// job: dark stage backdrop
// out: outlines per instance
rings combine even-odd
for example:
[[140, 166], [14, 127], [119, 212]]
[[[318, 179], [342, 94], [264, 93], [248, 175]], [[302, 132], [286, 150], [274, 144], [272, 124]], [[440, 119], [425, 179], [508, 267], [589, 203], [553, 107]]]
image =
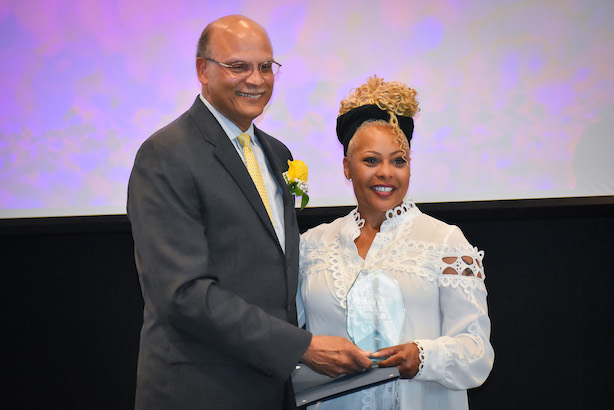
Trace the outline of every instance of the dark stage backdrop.
[[[470, 242], [486, 251], [485, 262], [493, 343], [496, 353], [495, 366], [487, 383], [469, 394], [472, 409], [588, 409], [612, 401], [609, 393], [612, 364], [608, 335], [613, 323], [612, 266], [614, 255], [614, 197], [460, 203], [436, 203], [419, 205], [424, 212], [461, 227]], [[0, 408], [12, 409], [131, 409], [133, 404], [139, 332], [142, 319], [142, 300], [134, 262], [130, 229], [125, 215], [112, 216], [7, 220], [0, 222], [2, 328], [3, 378]], [[298, 214], [302, 230], [346, 213], [350, 208], [309, 208]]]

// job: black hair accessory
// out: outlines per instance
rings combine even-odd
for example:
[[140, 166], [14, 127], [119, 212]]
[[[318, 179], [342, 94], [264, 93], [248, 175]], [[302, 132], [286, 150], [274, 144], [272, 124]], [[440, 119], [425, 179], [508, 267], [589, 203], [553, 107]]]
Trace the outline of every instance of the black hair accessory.
[[[361, 124], [370, 120], [381, 120], [390, 121], [390, 114], [385, 110], [374, 104], [370, 104], [354, 108], [337, 118], [337, 123], [336, 130], [338, 138], [344, 148], [344, 155], [347, 156], [347, 149], [350, 141]], [[398, 125], [405, 135], [410, 145], [414, 127], [413, 118], [404, 116], [397, 115]]]

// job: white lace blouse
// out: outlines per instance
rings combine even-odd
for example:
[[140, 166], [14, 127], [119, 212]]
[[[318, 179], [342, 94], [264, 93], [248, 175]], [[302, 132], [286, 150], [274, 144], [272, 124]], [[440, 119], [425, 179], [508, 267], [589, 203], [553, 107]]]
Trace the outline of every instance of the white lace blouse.
[[304, 233], [301, 238], [299, 290], [297, 296], [299, 323], [315, 334], [349, 337], [346, 330], [346, 295], [356, 276], [363, 269], [385, 270], [392, 273], [401, 288], [406, 314], [402, 341], [414, 341], [420, 349], [421, 368], [414, 378], [393, 381], [311, 406], [318, 409], [468, 409], [466, 389], [482, 385], [493, 365], [494, 353], [489, 341], [490, 327], [486, 301], [487, 292], [484, 284], [483, 253], [470, 245], [458, 227], [446, 224], [422, 213], [412, 201], [406, 199], [401, 206], [389, 211], [364, 260], [358, 254], [354, 241], [359, 235], [362, 222], [357, 209], [329, 224], [323, 224]]

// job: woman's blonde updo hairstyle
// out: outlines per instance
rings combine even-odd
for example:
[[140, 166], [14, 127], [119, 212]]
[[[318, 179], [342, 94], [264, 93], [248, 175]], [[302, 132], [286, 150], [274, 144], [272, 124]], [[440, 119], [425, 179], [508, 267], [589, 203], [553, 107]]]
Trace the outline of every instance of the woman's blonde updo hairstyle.
[[[381, 109], [388, 112], [390, 116], [389, 124], [396, 136], [397, 142], [407, 156], [409, 149], [408, 138], [399, 127], [398, 122], [397, 115], [408, 117], [413, 117], [416, 113], [420, 111], [419, 104], [416, 98], [417, 93], [415, 89], [397, 81], [386, 82], [382, 79], [374, 75], [367, 79], [366, 83], [353, 90], [353, 92], [341, 101], [339, 116], [340, 116], [355, 108], [365, 105], [375, 104]], [[374, 124], [385, 124], [385, 120], [378, 120], [376, 121], [363, 123], [356, 131], [357, 132], [364, 126], [368, 126]], [[351, 140], [348, 146], [352, 145], [353, 140]]]

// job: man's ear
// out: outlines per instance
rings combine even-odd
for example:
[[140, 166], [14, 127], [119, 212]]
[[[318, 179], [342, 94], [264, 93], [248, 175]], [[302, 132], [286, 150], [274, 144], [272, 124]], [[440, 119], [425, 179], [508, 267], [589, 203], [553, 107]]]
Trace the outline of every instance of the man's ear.
[[201, 57], [196, 58], [196, 67], [198, 78], [201, 83], [203, 86], [208, 84], [208, 80], [206, 68], [207, 68], [207, 61]]

